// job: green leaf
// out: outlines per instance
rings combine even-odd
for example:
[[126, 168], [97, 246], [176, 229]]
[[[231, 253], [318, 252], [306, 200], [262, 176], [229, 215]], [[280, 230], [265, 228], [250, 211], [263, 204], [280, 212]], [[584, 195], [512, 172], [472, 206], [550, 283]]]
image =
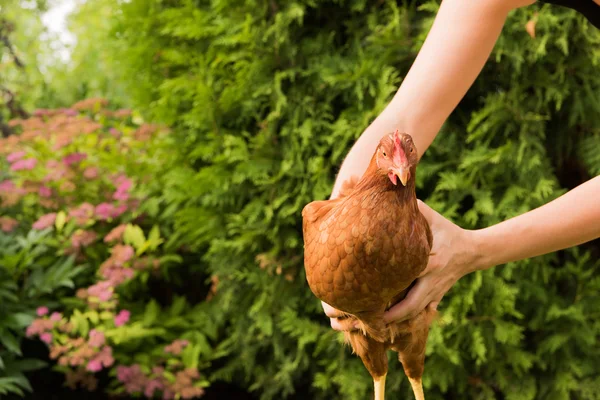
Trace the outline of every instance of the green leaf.
[[147, 304], [143, 317], [142, 322], [144, 326], [148, 327], [152, 326], [157, 319], [160, 313], [160, 307], [156, 301], [152, 300]]
[[124, 239], [125, 243], [130, 244], [137, 249], [141, 249], [145, 243], [145, 237], [143, 232], [141, 228], [136, 225], [128, 224], [125, 229], [124, 235]]
[[160, 237], [160, 231], [158, 225], [154, 225], [150, 232], [147, 243], [149, 248], [151, 251], [155, 251], [158, 247], [158, 246], [164, 242]]
[[7, 330], [0, 330], [0, 343], [3, 344], [6, 349], [13, 353], [18, 355], [22, 355], [19, 343], [19, 341], [12, 333]]
[[8, 366], [13, 370], [15, 370], [24, 372], [37, 370], [45, 367], [49, 364], [41, 360], [33, 359], [22, 359], [24, 360], [19, 360], [11, 362]]
[[66, 222], [66, 218], [67, 216], [65, 212], [63, 211], [59, 211], [56, 216], [55, 222], [55, 226], [58, 232], [61, 232]]
[[201, 351], [200, 345], [196, 344], [189, 344], [182, 352], [182, 361], [186, 368], [192, 368], [197, 369], [199, 362], [199, 358]]
[[97, 325], [99, 322], [99, 315], [97, 311], [91, 310], [92, 311], [88, 311], [83, 315], [88, 319], [93, 323], [91, 324]]

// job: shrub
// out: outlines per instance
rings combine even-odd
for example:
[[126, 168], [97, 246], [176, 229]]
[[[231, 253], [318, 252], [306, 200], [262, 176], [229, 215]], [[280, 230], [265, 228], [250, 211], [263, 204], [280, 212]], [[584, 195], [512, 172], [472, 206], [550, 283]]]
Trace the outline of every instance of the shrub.
[[10, 121], [21, 133], [1, 140], [0, 151], [3, 155], [0, 198], [3, 205], [0, 273], [3, 278], [0, 295], [8, 301], [1, 304], [0, 341], [4, 347], [0, 367], [6, 376], [0, 379], [0, 394], [10, 391], [20, 394], [29, 387], [22, 372], [41, 365], [36, 361], [18, 360], [20, 337], [38, 338], [48, 345], [51, 359], [56, 361], [55, 369], [65, 374], [67, 386], [96, 389], [98, 372], [107, 371], [113, 378], [109, 388], [112, 393], [126, 392], [152, 398], [156, 391], [166, 398], [189, 398], [201, 395], [207, 382], [200, 372], [211, 348], [207, 338], [212, 335], [210, 323], [201, 309], [191, 307], [183, 297], [172, 297], [174, 301], [163, 308], [157, 300], [170, 300], [165, 296], [153, 298], [147, 284], [164, 285], [168, 273], [183, 260], [165, 238], [173, 226], [160, 226], [139, 209], [141, 203], [150, 201], [144, 191], [154, 165], [169, 161], [170, 138], [164, 128], [143, 123], [128, 110], [109, 111], [106, 100], [90, 99], [76, 104], [71, 109], [37, 110], [32, 118]]

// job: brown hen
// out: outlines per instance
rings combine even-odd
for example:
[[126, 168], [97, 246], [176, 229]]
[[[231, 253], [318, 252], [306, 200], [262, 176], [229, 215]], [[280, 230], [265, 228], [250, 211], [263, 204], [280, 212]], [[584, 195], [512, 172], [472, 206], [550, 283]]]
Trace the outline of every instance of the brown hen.
[[425, 347], [430, 324], [436, 312], [428, 308], [411, 320], [386, 325], [383, 319], [384, 311], [405, 297], [410, 286], [427, 265], [432, 243], [432, 235], [427, 222], [418, 207], [415, 190], [415, 176], [418, 160], [417, 151], [410, 135], [396, 132], [381, 139], [364, 175], [359, 181], [346, 184], [340, 197], [332, 200], [310, 202], [303, 210], [303, 227], [305, 250], [305, 266], [308, 283], [312, 291], [318, 298], [346, 314], [348, 323], [359, 322], [360, 330], [345, 333], [346, 339], [374, 378], [375, 400], [383, 400], [387, 370], [387, 350], [391, 349], [397, 352], [417, 400], [423, 400], [422, 377], [424, 367]]

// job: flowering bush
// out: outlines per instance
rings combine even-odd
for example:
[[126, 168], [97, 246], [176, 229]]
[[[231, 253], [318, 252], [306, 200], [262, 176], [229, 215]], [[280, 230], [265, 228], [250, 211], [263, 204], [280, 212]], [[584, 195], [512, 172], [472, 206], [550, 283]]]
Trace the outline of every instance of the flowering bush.
[[[68, 386], [96, 390], [98, 373], [105, 371], [114, 379], [109, 389], [113, 393], [125, 392], [150, 398], [160, 395], [165, 399], [199, 397], [208, 384], [201, 374], [201, 352], [208, 359], [210, 353], [209, 336], [196, 327], [207, 321], [201, 309], [190, 307], [184, 298], [171, 296], [172, 306], [163, 310], [156, 300], [149, 301], [148, 282], [164, 282], [171, 267], [180, 263], [182, 258], [160, 233], [172, 228], [157, 225], [139, 206], [153, 203], [147, 194], [152, 167], [168, 159], [169, 137], [166, 129], [143, 123], [128, 110], [110, 111], [104, 99], [88, 99], [67, 109], [53, 110], [37, 110], [30, 119], [10, 121], [10, 125], [21, 131], [17, 134], [0, 140], [0, 200], [1, 204], [0, 235], [8, 243], [18, 243], [24, 235], [39, 239], [43, 244], [31, 257], [63, 261], [57, 266], [24, 266], [22, 273], [26, 277], [23, 290], [36, 283], [41, 284], [35, 307], [28, 307], [26, 322], [14, 328], [27, 325], [25, 337], [41, 340], [48, 346], [50, 359], [55, 360], [57, 370], [63, 372]], [[0, 271], [14, 274], [17, 267], [0, 263]], [[11, 334], [12, 349], [19, 353], [18, 340]], [[68, 288], [69, 292], [56, 292], [59, 287]]]

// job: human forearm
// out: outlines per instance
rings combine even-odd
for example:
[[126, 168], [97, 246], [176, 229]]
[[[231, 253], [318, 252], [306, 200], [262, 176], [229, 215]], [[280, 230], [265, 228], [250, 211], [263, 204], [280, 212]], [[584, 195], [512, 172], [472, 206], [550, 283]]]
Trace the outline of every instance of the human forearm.
[[496, 265], [549, 253], [583, 243], [600, 237], [600, 177], [596, 177], [549, 203], [536, 209], [488, 228], [472, 232], [475, 245], [474, 249], [477, 259], [476, 264], [478, 268], [485, 269]]
[[332, 195], [336, 198], [343, 182], [353, 176], [362, 176], [381, 137], [397, 129], [411, 134], [419, 154], [422, 155], [434, 139], [442, 125], [469, 88], [485, 64], [500, 33], [508, 12], [512, 9], [533, 2], [530, 0], [444, 0], [437, 15], [434, 23], [416, 59], [397, 93], [385, 109], [365, 131], [350, 151], [340, 170]]

